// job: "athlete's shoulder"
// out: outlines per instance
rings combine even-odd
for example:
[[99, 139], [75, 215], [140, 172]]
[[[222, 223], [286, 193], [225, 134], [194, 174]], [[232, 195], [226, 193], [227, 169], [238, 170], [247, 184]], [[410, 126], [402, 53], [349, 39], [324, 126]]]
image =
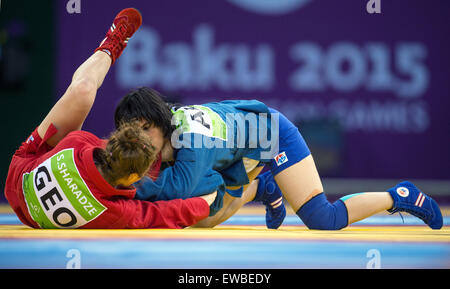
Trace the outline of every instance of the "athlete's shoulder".
[[249, 112], [260, 113], [268, 113], [269, 109], [267, 105], [260, 101], [254, 99], [252, 100], [226, 100], [219, 102], [213, 102], [204, 104], [202, 105], [210, 107], [215, 110], [227, 107], [235, 109]]
[[67, 143], [68, 144], [72, 143], [73, 144], [88, 144], [96, 146], [102, 146], [103, 143], [102, 140], [93, 134], [87, 131], [80, 130], [78, 131], [73, 131], [68, 134], [61, 142]]

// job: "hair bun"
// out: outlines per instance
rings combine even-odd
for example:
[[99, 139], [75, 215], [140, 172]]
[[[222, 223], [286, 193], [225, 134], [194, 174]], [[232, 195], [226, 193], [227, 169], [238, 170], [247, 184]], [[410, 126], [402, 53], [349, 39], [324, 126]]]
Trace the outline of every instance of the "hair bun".
[[113, 184], [118, 180], [124, 177], [127, 177], [133, 173], [143, 176], [147, 171], [152, 163], [156, 160], [156, 152], [151, 142], [151, 138], [147, 135], [138, 122], [131, 122], [121, 125], [119, 129], [112, 133], [109, 139], [105, 150], [106, 152], [106, 158], [105, 162], [107, 165], [106, 167], [107, 173], [103, 167], [103, 173], [109, 176], [109, 182]]

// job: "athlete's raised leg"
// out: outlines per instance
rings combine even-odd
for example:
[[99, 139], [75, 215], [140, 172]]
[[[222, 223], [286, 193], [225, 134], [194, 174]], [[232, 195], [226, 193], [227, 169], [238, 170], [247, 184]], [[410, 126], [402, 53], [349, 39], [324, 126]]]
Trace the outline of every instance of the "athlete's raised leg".
[[47, 143], [52, 146], [56, 145], [62, 138], [70, 132], [81, 128], [94, 102], [98, 88], [102, 85], [104, 79], [111, 65], [120, 55], [127, 44], [128, 40], [140, 26], [142, 22], [141, 15], [136, 9], [129, 8], [121, 11], [114, 20], [113, 25], [108, 31], [106, 37], [95, 51], [95, 53], [90, 57], [78, 68], [74, 74], [70, 85], [64, 94], [53, 107], [38, 127], [38, 133], [43, 138], [48, 128], [52, 124], [58, 129], [57, 133], [48, 139]]
[[106, 53], [100, 52], [96, 52], [78, 68], [74, 75], [71, 83], [65, 93], [57, 102], [50, 111], [39, 126], [38, 131], [39, 135], [43, 138], [45, 133], [52, 123], [59, 131], [46, 142], [53, 147], [70, 132], [81, 128], [94, 102], [97, 91], [108, 71], [111, 64], [111, 59]]

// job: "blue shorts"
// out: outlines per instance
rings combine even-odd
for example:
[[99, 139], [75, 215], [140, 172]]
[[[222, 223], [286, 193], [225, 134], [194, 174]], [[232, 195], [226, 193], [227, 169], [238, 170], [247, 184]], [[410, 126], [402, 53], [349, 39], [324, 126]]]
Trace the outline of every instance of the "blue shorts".
[[280, 172], [295, 164], [299, 162], [311, 154], [311, 153], [305, 141], [299, 131], [298, 128], [281, 113], [275, 109], [269, 108], [270, 112], [279, 114], [279, 152], [270, 163], [269, 166], [273, 176], [275, 176]]

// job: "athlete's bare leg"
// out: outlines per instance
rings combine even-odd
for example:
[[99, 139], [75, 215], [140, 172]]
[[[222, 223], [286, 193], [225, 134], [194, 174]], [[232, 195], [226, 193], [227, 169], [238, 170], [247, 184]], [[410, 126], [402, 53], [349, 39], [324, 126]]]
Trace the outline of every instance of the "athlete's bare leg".
[[[313, 158], [311, 155], [281, 172], [274, 177], [284, 196], [294, 211], [297, 212], [301, 206], [320, 193], [324, 192], [323, 186], [314, 162]], [[393, 205], [393, 201], [388, 192], [374, 192], [357, 195], [344, 201], [348, 212], [348, 224], [350, 224], [391, 208]]]
[[378, 213], [385, 211], [393, 207], [393, 200], [388, 192], [365, 192], [367, 193], [360, 194], [350, 198], [344, 201], [347, 208], [349, 224], [356, 222], [371, 216]]
[[84, 122], [94, 103], [97, 91], [101, 85], [111, 65], [111, 59], [109, 55], [101, 51], [97, 51], [82, 64], [76, 71], [73, 76], [72, 81], [68, 88], [64, 94], [53, 107], [38, 128], [38, 132], [42, 139], [50, 124], [53, 124], [59, 131], [46, 142], [53, 147], [70, 132], [81, 129]]
[[104, 79], [112, 64], [121, 54], [127, 45], [129, 39], [136, 31], [142, 23], [142, 18], [139, 12], [133, 8], [125, 8], [117, 14], [111, 27], [108, 31], [105, 38], [100, 44], [95, 53], [84, 62], [75, 72], [72, 78], [72, 82], [64, 94], [53, 107], [38, 128], [38, 134], [43, 138], [49, 127], [52, 123], [57, 129], [57, 133], [47, 140], [48, 145], [54, 146], [70, 132], [81, 128], [94, 102], [98, 88], [102, 85]]

